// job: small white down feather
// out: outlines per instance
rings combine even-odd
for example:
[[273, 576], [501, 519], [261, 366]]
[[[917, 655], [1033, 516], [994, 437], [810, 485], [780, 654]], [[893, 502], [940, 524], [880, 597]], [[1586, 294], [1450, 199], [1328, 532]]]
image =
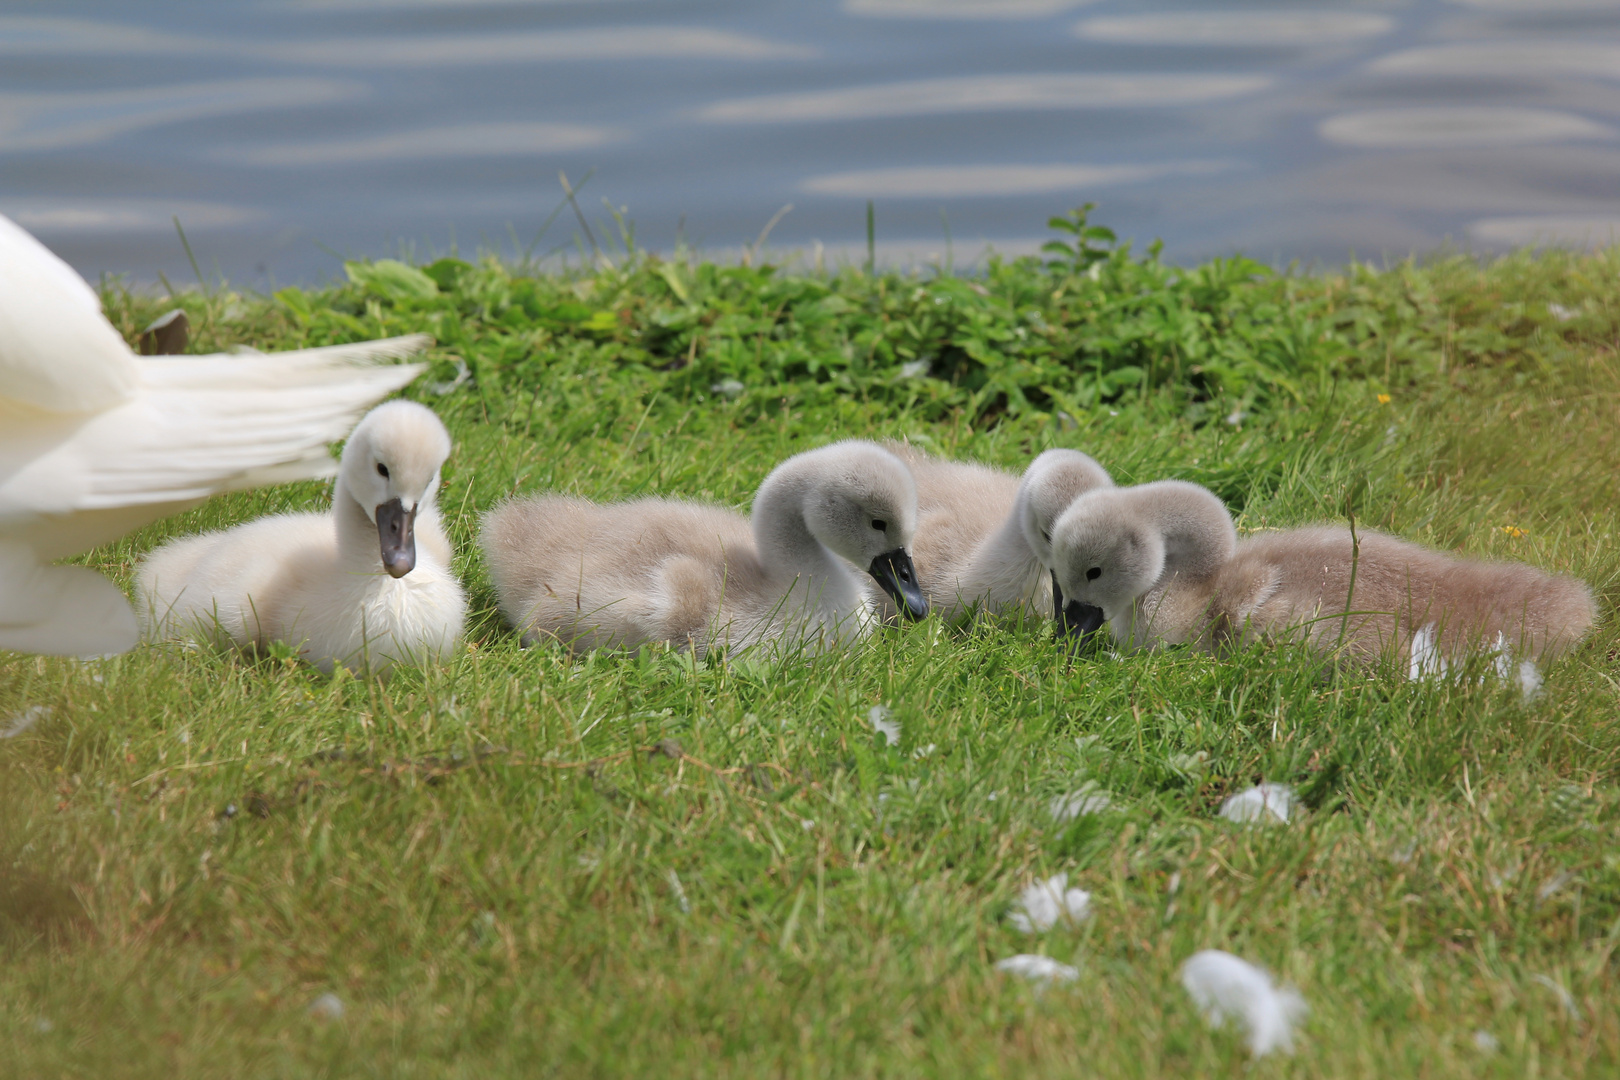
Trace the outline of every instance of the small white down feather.
[[[1446, 679], [1452, 675], [1452, 666], [1440, 650], [1436, 627], [1432, 624], [1412, 632], [1408, 660], [1408, 678], [1412, 681], [1427, 679]], [[1494, 672], [1499, 679], [1517, 683], [1524, 701], [1528, 703], [1537, 697], [1544, 682], [1540, 670], [1534, 661], [1527, 659], [1515, 663], [1504, 635], [1499, 632], [1489, 654]]]
[[1017, 906], [1009, 915], [1009, 922], [1017, 929], [1026, 934], [1046, 931], [1062, 920], [1077, 924], [1090, 916], [1090, 893], [1084, 890], [1067, 888], [1068, 874], [1061, 873], [1043, 881], [1037, 881], [1023, 891]]
[[1019, 976], [1038, 985], [1043, 985], [1055, 982], [1074, 982], [1078, 977], [1079, 972], [1075, 967], [1061, 963], [1047, 956], [1035, 954], [1019, 954], [997, 961], [996, 966], [998, 971]]
[[1229, 797], [1221, 804], [1220, 815], [1230, 821], [1243, 824], [1280, 822], [1285, 823], [1289, 820], [1296, 798], [1292, 788], [1285, 784], [1264, 782]]
[[1292, 1053], [1294, 1028], [1307, 1016], [1308, 1008], [1302, 996], [1292, 987], [1276, 987], [1266, 971], [1232, 954], [1217, 950], [1206, 950], [1195, 954], [1183, 966], [1181, 974], [1183, 986], [1214, 1028], [1234, 1021], [1247, 1031], [1249, 1049], [1256, 1058], [1278, 1050]]

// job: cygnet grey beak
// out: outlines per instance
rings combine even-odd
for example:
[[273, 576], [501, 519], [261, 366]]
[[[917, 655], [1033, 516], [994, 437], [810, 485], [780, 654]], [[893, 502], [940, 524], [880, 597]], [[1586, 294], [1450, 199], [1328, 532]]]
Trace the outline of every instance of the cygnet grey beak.
[[380, 540], [382, 563], [387, 572], [396, 579], [402, 577], [411, 572], [415, 564], [414, 523], [415, 509], [406, 511], [400, 498], [396, 498], [377, 507], [375, 517]]
[[1106, 620], [1102, 608], [1071, 600], [1063, 605], [1059, 626], [1060, 636], [1071, 638], [1076, 645], [1083, 644], [1094, 633], [1102, 627]]
[[1062, 592], [1055, 570], [1050, 571], [1053, 601], [1053, 619], [1060, 629], [1060, 635], [1064, 624], [1064, 617], [1063, 612], [1064, 604]]
[[876, 556], [868, 571], [894, 602], [902, 615], [911, 619], [922, 619], [928, 614], [929, 604], [921, 591], [911, 556], [902, 547]]

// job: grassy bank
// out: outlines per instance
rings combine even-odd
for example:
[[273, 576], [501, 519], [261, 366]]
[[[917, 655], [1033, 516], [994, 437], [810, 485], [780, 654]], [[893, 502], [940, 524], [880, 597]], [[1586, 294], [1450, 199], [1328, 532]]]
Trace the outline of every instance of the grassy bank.
[[[992, 267], [981, 277], [792, 273], [638, 258], [565, 278], [476, 263], [356, 266], [347, 284], [262, 298], [186, 293], [202, 349], [244, 343], [264, 350], [427, 328], [439, 341], [434, 374], [411, 392], [440, 411], [458, 441], [442, 495], [476, 612], [468, 650], [449, 666], [372, 685], [283, 662], [155, 648], [96, 664], [0, 656], [0, 721], [38, 704], [51, 715], [0, 748], [0, 1045], [21, 1076], [955, 1075], [1177, 1076], [1246, 1070], [1241, 1038], [1207, 1031], [1175, 979], [1194, 949], [1230, 948], [1298, 985], [1313, 1008], [1295, 1056], [1264, 1059], [1259, 1075], [1586, 1076], [1620, 1067], [1620, 743], [1611, 609], [1620, 589], [1615, 537], [1617, 256], [1519, 255], [1484, 267], [1463, 259], [1322, 277], [1272, 276], [1242, 261], [1178, 271], [1089, 235], [1080, 251]], [[1600, 592], [1606, 622], [1529, 706], [1496, 681], [1412, 685], [1388, 673], [1334, 675], [1302, 652], [1256, 650], [1224, 663], [1181, 652], [1072, 661], [1043, 628], [918, 626], [882, 634], [861, 652], [788, 667], [520, 650], [498, 621], [473, 538], [477, 513], [510, 492], [552, 487], [602, 499], [675, 492], [743, 507], [769, 467], [791, 452], [841, 436], [898, 437], [1015, 469], [1052, 444], [1090, 451], [1124, 483], [1176, 476], [1211, 485], [1253, 530], [1343, 516], [1443, 547], [1582, 575]], [[318, 484], [222, 498], [90, 558], [124, 582], [139, 553], [166, 537], [276, 509], [322, 506]], [[1029, 879], [1064, 871], [1093, 897], [1090, 921], [1026, 938], [1004, 916]], [[1308, 805], [1288, 826], [1240, 829], [1215, 817], [1221, 798], [1262, 778], [1296, 785]], [[1079, 981], [1038, 993], [992, 966], [1016, 952], [1043, 952], [1080, 969]], [[1048, 806], [1089, 779], [1113, 795], [1105, 812], [1058, 823]], [[130, 334], [170, 301], [112, 290], [111, 315]], [[865, 720], [872, 705], [888, 706], [904, 734], [891, 750]], [[306, 1011], [325, 992], [345, 1003], [336, 1022]]]

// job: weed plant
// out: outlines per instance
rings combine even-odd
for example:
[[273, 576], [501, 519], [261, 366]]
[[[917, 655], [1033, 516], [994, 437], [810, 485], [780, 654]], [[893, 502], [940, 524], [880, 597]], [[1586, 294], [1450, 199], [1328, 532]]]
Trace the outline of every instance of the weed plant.
[[[436, 335], [435, 372], [410, 392], [440, 410], [458, 442], [441, 495], [475, 613], [466, 650], [450, 664], [373, 683], [311, 671], [282, 650], [261, 659], [164, 646], [97, 663], [0, 656], [0, 725], [34, 705], [50, 713], [0, 746], [0, 1070], [18, 1076], [1189, 1076], [1250, 1072], [1241, 1036], [1208, 1029], [1177, 982], [1178, 964], [1200, 947], [1233, 950], [1299, 987], [1312, 1007], [1295, 1055], [1262, 1059], [1255, 1076], [1600, 1076], [1620, 1071], [1620, 748], [1614, 654], [1617, 256], [1526, 255], [1288, 277], [1238, 259], [1183, 270], [1135, 255], [1075, 217], [1050, 259], [994, 262], [980, 278], [799, 271], [638, 257], [549, 277], [489, 261], [351, 265], [345, 284], [260, 298], [187, 292], [200, 350], [242, 344], [268, 350], [424, 329]], [[842, 655], [781, 661], [525, 651], [499, 622], [474, 540], [478, 513], [510, 493], [551, 488], [603, 499], [674, 493], [744, 509], [766, 471], [794, 451], [846, 436], [899, 438], [1017, 470], [1048, 445], [1086, 449], [1125, 483], [1180, 476], [1215, 488], [1249, 531], [1341, 517], [1475, 556], [1524, 559], [1592, 582], [1606, 622], [1528, 704], [1495, 678], [1413, 683], [1390, 671], [1335, 671], [1304, 650], [1255, 648], [1222, 661], [1184, 651], [1072, 656], [1042, 624], [910, 625]], [[171, 536], [327, 502], [320, 484], [225, 496], [88, 557], [124, 583], [138, 554]], [[1024, 884], [1060, 871], [1093, 895], [1090, 919], [1026, 937], [1005, 916]], [[1294, 785], [1305, 805], [1287, 825], [1237, 827], [1215, 814], [1224, 797], [1262, 779]], [[1017, 952], [1041, 952], [1079, 968], [1078, 981], [1039, 990], [992, 967]], [[168, 300], [111, 290], [110, 314], [131, 335]], [[1057, 821], [1051, 804], [1090, 781], [1113, 798], [1103, 811]], [[867, 720], [877, 705], [902, 726], [894, 747]], [[338, 1019], [308, 1011], [326, 993], [343, 1003]]]

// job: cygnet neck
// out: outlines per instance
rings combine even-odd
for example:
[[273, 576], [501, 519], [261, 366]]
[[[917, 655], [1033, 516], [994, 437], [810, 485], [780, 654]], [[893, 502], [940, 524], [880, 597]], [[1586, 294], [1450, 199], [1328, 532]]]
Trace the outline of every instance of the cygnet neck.
[[955, 582], [944, 581], [935, 586], [955, 590], [958, 594], [954, 599], [970, 603], [985, 601], [996, 607], [1031, 603], [1038, 588], [1042, 566], [1036, 553], [1030, 546], [1020, 522], [1020, 511], [1016, 509], [1002, 524], [983, 538], [973, 550], [971, 558], [959, 573]]
[[[1041, 547], [1037, 545], [1032, 532], [1040, 528], [1040, 523], [1034, 520], [1034, 512], [1031, 508], [1038, 477], [1027, 471], [1020, 483], [1016, 493], [1012, 512], [993, 535], [991, 541], [997, 550], [1020, 551], [1025, 557], [1035, 559], [1044, 566], [1047, 560], [1041, 556]], [[1050, 555], [1050, 543], [1046, 554]]]
[[850, 610], [860, 602], [860, 592], [846, 566], [812, 534], [807, 519], [807, 505], [815, 488], [817, 462], [813, 459], [787, 462], [766, 479], [755, 496], [752, 514], [752, 527], [761, 565], [775, 584], [807, 593], [819, 607], [841, 610]]
[[1008, 562], [1021, 561], [1038, 562], [1038, 558], [1025, 533], [1023, 522], [1026, 515], [1025, 502], [1021, 493], [1011, 513], [1003, 521], [984, 541], [981, 551]]
[[384, 573], [381, 555], [381, 545], [376, 524], [350, 492], [341, 472], [333, 490], [333, 514], [339, 562], [347, 569], [358, 571]]
[[[1049, 538], [1038, 544], [1035, 534], [1044, 527], [1048, 534], [1066, 509], [1081, 495], [1094, 489], [1112, 487], [1112, 481], [1108, 473], [1090, 457], [1077, 451], [1054, 449], [1043, 452], [1027, 470], [1019, 485], [1012, 520], [1030, 554], [1045, 566], [1050, 566], [1052, 552]], [[1037, 519], [1033, 507], [1039, 505], [1053, 511], [1044, 522]]]
[[1204, 581], [1214, 576], [1233, 556], [1236, 546], [1236, 532], [1224, 503], [1212, 493], [1198, 485], [1181, 481], [1160, 481], [1131, 489], [1130, 496], [1138, 511], [1158, 529], [1164, 541], [1165, 561], [1161, 583], [1173, 576], [1185, 581]]

